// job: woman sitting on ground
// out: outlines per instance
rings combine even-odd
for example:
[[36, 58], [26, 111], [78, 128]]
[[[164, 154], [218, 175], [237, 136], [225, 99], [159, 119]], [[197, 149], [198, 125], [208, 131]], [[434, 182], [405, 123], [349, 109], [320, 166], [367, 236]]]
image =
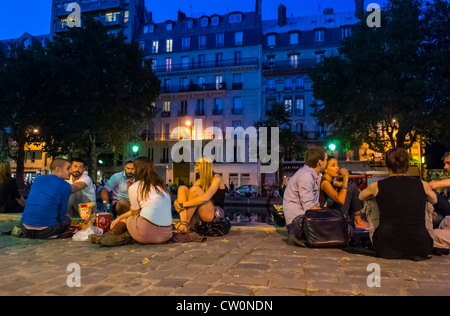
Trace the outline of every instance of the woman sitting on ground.
[[25, 199], [21, 196], [19, 192], [16, 183], [16, 179], [12, 178], [12, 174], [9, 161], [4, 161], [0, 163], [0, 213], [19, 213], [23, 212], [26, 203]]
[[432, 204], [436, 204], [436, 195], [431, 189], [428, 183], [416, 178], [406, 176], [409, 165], [409, 155], [407, 151], [401, 148], [393, 148], [386, 153], [386, 164], [390, 177], [371, 184], [361, 192], [359, 198], [364, 201], [369, 201], [366, 205], [366, 212], [369, 222], [370, 236], [377, 255], [384, 258], [391, 258], [419, 260], [428, 258], [433, 246], [433, 241], [426, 227], [426, 206], [427, 200]]
[[[321, 208], [325, 207], [335, 209], [340, 209], [346, 218], [354, 218], [354, 223], [356, 228], [361, 228], [365, 229], [368, 228], [368, 223], [361, 218], [361, 214], [364, 208], [363, 202], [359, 200], [360, 189], [353, 183], [348, 184], [349, 172], [345, 169], [339, 169], [338, 163], [336, 158], [330, 157], [328, 160], [327, 167], [322, 178], [320, 196], [319, 200]], [[342, 174], [343, 181], [339, 182], [335, 180]]]
[[106, 245], [114, 245], [123, 241], [123, 235], [127, 230], [133, 239], [142, 244], [158, 244], [166, 242], [172, 238], [172, 227], [171, 200], [169, 192], [165, 184], [155, 171], [153, 162], [148, 157], [139, 157], [134, 160], [135, 183], [128, 187], [128, 191], [131, 208], [129, 212], [119, 216], [111, 225], [111, 229], [104, 238], [101, 239], [101, 244]]
[[196, 171], [199, 173], [200, 177], [189, 190], [186, 186], [181, 186], [178, 190], [177, 199], [174, 203], [175, 208], [180, 215], [180, 222], [175, 225], [176, 231], [184, 233], [188, 231], [201, 221], [205, 222], [209, 222], [213, 221], [215, 213], [214, 206], [218, 206], [224, 209], [224, 202], [226, 195], [225, 186], [221, 176], [214, 173], [212, 160], [208, 158], [201, 158], [196, 164]]

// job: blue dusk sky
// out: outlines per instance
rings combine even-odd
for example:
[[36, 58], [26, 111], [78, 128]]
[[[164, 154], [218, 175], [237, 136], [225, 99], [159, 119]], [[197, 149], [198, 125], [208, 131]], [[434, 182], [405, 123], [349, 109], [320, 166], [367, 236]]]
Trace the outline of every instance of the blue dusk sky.
[[[33, 35], [41, 35], [50, 33], [50, 20], [52, 0], [0, 0], [0, 40], [15, 38], [20, 37], [25, 31]], [[246, 12], [255, 10], [255, 0], [229, 0], [225, 1], [197, 0], [179, 0], [163, 1], [145, 0], [146, 8], [153, 13], [153, 18], [155, 22], [163, 22], [169, 19], [176, 20], [178, 9], [181, 9], [188, 16], [198, 17], [204, 14], [209, 15], [214, 13], [223, 14], [234, 11], [241, 11]], [[354, 11], [354, 0], [263, 0], [263, 19], [273, 19], [277, 18], [277, 8], [282, 2], [287, 8], [287, 16], [297, 16], [319, 14], [324, 8], [333, 7], [335, 12], [350, 11]], [[378, 2], [382, 7], [386, 0], [377, 0], [365, 1], [365, 7], [371, 2]]]

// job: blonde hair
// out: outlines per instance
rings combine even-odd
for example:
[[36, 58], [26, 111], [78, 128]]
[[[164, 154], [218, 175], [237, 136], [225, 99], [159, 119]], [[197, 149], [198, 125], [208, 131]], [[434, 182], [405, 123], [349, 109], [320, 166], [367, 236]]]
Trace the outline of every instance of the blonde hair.
[[12, 177], [12, 173], [10, 165], [10, 163], [6, 161], [4, 161], [0, 163], [0, 183], [3, 183], [8, 179]]
[[211, 184], [212, 180], [214, 176], [213, 169], [213, 164], [211, 159], [206, 157], [201, 157], [196, 163], [200, 165], [200, 179], [199, 177], [200, 184], [200, 188], [205, 192], [208, 190]]

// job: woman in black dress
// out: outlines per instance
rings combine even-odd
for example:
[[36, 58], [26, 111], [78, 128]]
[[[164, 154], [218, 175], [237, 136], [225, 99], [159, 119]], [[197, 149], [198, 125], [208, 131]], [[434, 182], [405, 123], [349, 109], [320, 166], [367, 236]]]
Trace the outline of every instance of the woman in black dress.
[[23, 212], [25, 204], [25, 200], [20, 195], [14, 178], [12, 178], [12, 174], [9, 162], [4, 161], [0, 163], [0, 213], [18, 213]]
[[[425, 217], [427, 199], [432, 204], [436, 203], [436, 195], [431, 189], [428, 183], [416, 178], [406, 176], [409, 165], [409, 154], [403, 148], [393, 148], [386, 153], [386, 163], [389, 173], [389, 177], [369, 185], [359, 196], [361, 200], [370, 202], [366, 210], [369, 222], [370, 234], [377, 256], [392, 259], [407, 259], [418, 260], [428, 258], [433, 246], [433, 241], [426, 228]], [[371, 200], [375, 199], [376, 203]]]

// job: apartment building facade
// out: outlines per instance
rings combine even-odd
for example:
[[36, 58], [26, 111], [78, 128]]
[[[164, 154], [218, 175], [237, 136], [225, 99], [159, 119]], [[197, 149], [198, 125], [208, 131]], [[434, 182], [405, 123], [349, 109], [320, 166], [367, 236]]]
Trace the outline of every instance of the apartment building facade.
[[[146, 58], [152, 60], [153, 69], [161, 81], [161, 94], [153, 104], [157, 110], [156, 117], [142, 127], [138, 153], [133, 153], [131, 144], [127, 144], [128, 156], [135, 154], [148, 156], [153, 160], [160, 176], [168, 183], [195, 183], [194, 157], [199, 155], [194, 150], [203, 150], [212, 140], [225, 139], [226, 128], [251, 127], [257, 121], [265, 118], [266, 112], [273, 102], [283, 102], [291, 114], [291, 129], [307, 142], [320, 144], [326, 134], [326, 127], [318, 125], [313, 117], [311, 105], [314, 101], [308, 70], [322, 60], [324, 56], [336, 56], [340, 40], [351, 34], [351, 27], [357, 20], [354, 12], [334, 13], [332, 9], [325, 9], [322, 14], [311, 16], [287, 17], [287, 8], [281, 4], [278, 9], [278, 19], [263, 21], [261, 12], [262, 0], [255, 0], [255, 10], [250, 12], [235, 11], [226, 14], [195, 17], [190, 17], [178, 10], [177, 19], [156, 23], [145, 7], [144, 0], [53, 0], [50, 34], [34, 38], [26, 32], [23, 37], [28, 40], [37, 39], [43, 41], [43, 46], [53, 35], [66, 31], [71, 12], [70, 3], [78, 3], [82, 14], [88, 14], [105, 25], [111, 33], [123, 32], [127, 42], [139, 42]], [[247, 138], [244, 149], [236, 144], [226, 153], [226, 147], [214, 149], [212, 153], [215, 160], [215, 172], [223, 176], [225, 183], [261, 185], [261, 161], [250, 162], [248, 146], [251, 136], [241, 132], [231, 138], [243, 136]], [[191, 162], [177, 162], [173, 160], [172, 150], [181, 139], [187, 140], [186, 133], [179, 133], [180, 127], [187, 131], [192, 145]], [[269, 184], [276, 181], [276, 176], [267, 175], [262, 179]], [[206, 129], [214, 127], [223, 132], [217, 135]], [[241, 155], [245, 156], [243, 162], [236, 162]], [[121, 170], [121, 166], [113, 166], [113, 169]], [[232, 161], [226, 161], [225, 157], [232, 157]]]

